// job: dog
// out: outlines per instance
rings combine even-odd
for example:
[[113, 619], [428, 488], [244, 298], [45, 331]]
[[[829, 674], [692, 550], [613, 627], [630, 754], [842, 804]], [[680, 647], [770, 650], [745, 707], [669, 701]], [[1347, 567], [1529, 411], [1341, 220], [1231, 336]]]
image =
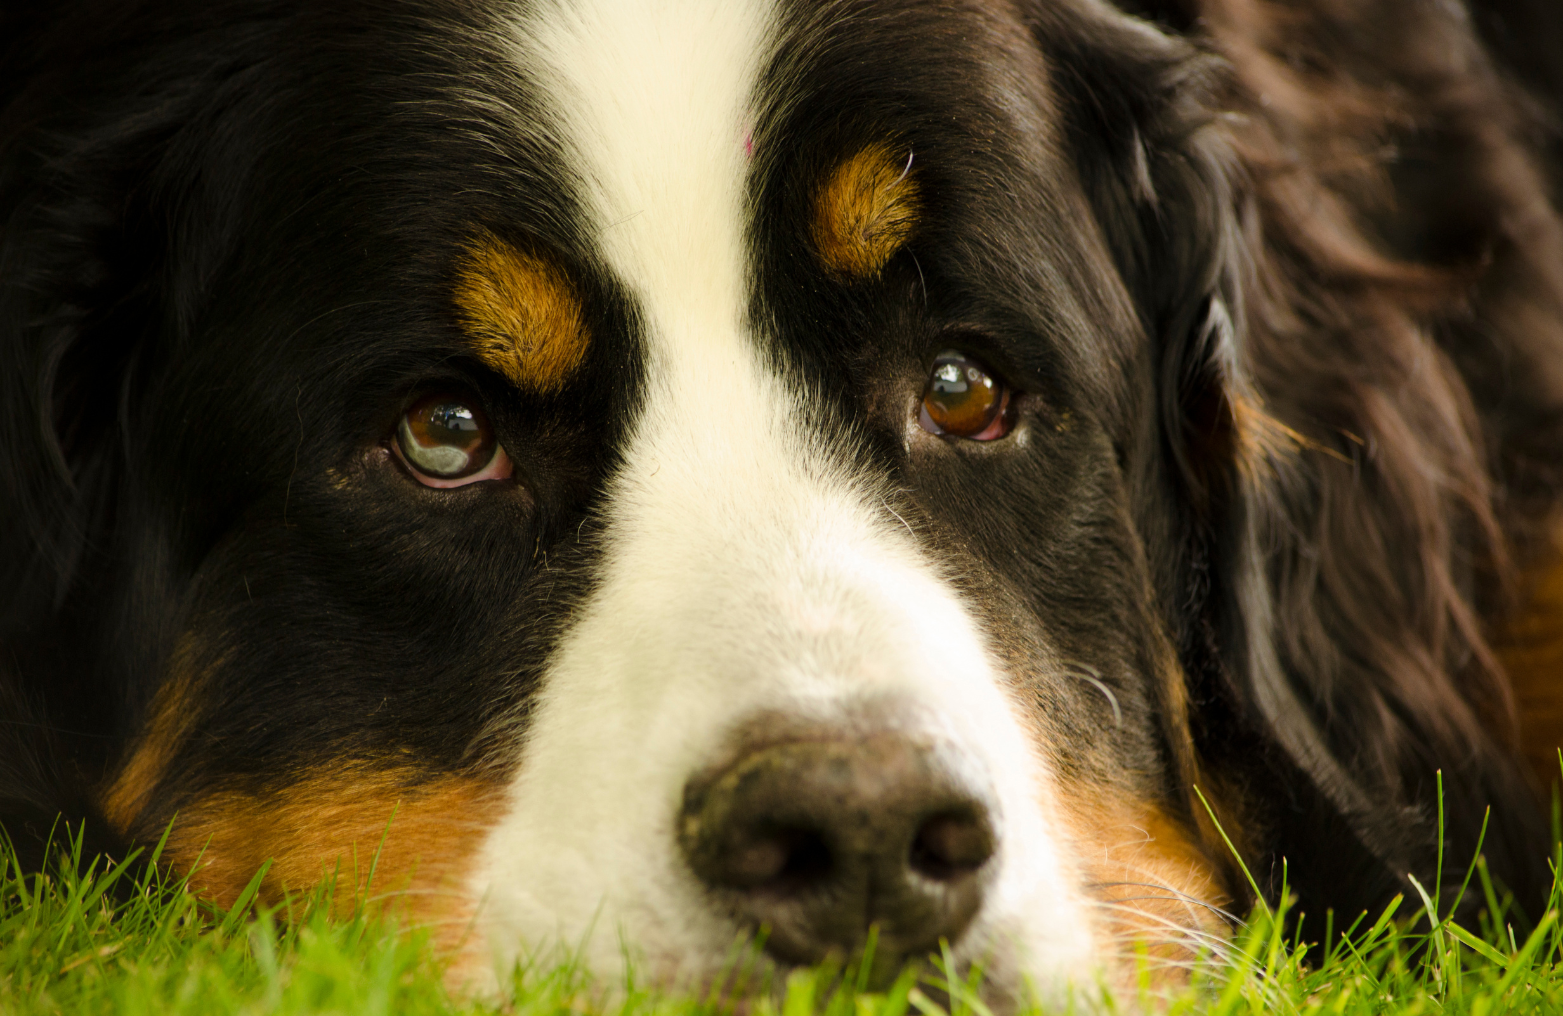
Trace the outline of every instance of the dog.
[[1115, 982], [1145, 960], [1166, 980], [1224, 942], [1247, 907], [1291, 893], [1308, 935], [1420, 885], [1455, 887], [1479, 852], [1520, 915], [1535, 916], [1549, 886], [1544, 792], [1562, 742], [1563, 236], [1555, 207], [1561, 15], [1518, 1], [1081, 0], [382, 0], [81, 1], [3, 14], [0, 299], [1, 632], [0, 817], [21, 855], [40, 865], [57, 816], [111, 858], [147, 846], [209, 899], [230, 905], [264, 865], [263, 902], [330, 881], [338, 903], [393, 895], [473, 979], [558, 942], [595, 968], [688, 985], [716, 978], [746, 935], [775, 970], [850, 954], [875, 934], [875, 976], [935, 951], [984, 966], [994, 1002]]

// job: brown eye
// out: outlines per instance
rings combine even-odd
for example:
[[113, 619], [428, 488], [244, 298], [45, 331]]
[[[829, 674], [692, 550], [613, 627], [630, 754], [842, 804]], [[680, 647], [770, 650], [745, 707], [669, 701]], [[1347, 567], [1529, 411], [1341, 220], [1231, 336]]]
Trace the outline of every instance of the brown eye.
[[454, 487], [486, 479], [510, 476], [510, 464], [482, 410], [471, 400], [438, 393], [419, 400], [402, 415], [397, 428], [396, 451], [419, 481], [431, 487]]
[[1004, 437], [1013, 426], [1007, 412], [1010, 400], [1009, 390], [976, 361], [956, 351], [945, 351], [936, 358], [922, 399], [918, 422], [931, 433], [984, 441]]

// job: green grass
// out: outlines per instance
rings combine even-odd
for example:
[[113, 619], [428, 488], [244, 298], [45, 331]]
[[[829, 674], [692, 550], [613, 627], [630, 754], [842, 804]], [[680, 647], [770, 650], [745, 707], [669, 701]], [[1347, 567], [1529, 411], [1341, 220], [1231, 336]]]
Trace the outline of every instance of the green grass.
[[[447, 993], [440, 962], [423, 933], [400, 929], [386, 917], [330, 918], [320, 896], [271, 911], [244, 904], [225, 914], [206, 907], [175, 883], [141, 869], [65, 860], [52, 874], [23, 877], [7, 849], [0, 850], [0, 1013], [224, 1014], [299, 1013], [409, 1014], [492, 1013], [543, 1016], [602, 1013], [606, 1016], [720, 1016], [734, 1012], [729, 991], [694, 999], [621, 985], [606, 993], [571, 962], [519, 967], [502, 1000], [472, 1000]], [[1287, 939], [1282, 914], [1259, 909], [1237, 936], [1227, 957], [1197, 963], [1187, 984], [1175, 989], [1154, 986], [1153, 963], [1143, 962], [1140, 988], [1107, 1000], [1108, 1011], [1130, 1012], [1145, 1008], [1172, 1013], [1422, 1014], [1563, 1013], [1563, 934], [1556, 919], [1563, 897], [1555, 886], [1550, 907], [1529, 933], [1517, 933], [1503, 920], [1504, 906], [1480, 865], [1467, 874], [1465, 891], [1482, 894], [1487, 905], [1480, 928], [1462, 927], [1447, 916], [1455, 902], [1423, 897], [1398, 901], [1375, 919], [1363, 919], [1326, 954]], [[949, 984], [933, 963], [906, 972], [885, 993], [863, 991], [856, 968], [798, 971], [744, 1008], [754, 1016], [989, 1016], [974, 989], [980, 971]]]

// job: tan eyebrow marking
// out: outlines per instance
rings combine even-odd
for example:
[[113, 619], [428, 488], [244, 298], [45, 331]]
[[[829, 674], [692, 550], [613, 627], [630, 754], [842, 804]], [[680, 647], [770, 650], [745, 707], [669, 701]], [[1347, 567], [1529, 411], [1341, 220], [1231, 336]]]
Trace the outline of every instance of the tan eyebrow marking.
[[911, 172], [911, 152], [900, 158], [887, 144], [875, 143], [865, 147], [838, 165], [815, 196], [812, 236], [819, 256], [827, 267], [838, 275], [858, 279], [874, 276], [910, 240], [921, 214], [920, 190]]
[[557, 266], [538, 256], [523, 252], [484, 230], [471, 241], [457, 271], [454, 301], [458, 316], [478, 357], [521, 389], [544, 394], [559, 390], [582, 361], [589, 341], [581, 306], [569, 279]]

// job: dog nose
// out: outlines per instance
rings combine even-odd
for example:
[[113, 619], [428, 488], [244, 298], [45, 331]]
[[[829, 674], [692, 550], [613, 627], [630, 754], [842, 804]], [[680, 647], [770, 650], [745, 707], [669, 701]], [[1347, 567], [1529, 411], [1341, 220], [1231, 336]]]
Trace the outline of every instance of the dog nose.
[[764, 947], [775, 957], [789, 963], [813, 964], [833, 952], [848, 952], [863, 942], [871, 925], [878, 925], [875, 970], [936, 949], [941, 939], [956, 941], [981, 904], [985, 868], [996, 850], [993, 817], [985, 792], [960, 774], [950, 747], [915, 743], [897, 732], [850, 740], [797, 741], [759, 748], [714, 775], [696, 777], [685, 787], [679, 841], [693, 872], [748, 925], [768, 929]]

